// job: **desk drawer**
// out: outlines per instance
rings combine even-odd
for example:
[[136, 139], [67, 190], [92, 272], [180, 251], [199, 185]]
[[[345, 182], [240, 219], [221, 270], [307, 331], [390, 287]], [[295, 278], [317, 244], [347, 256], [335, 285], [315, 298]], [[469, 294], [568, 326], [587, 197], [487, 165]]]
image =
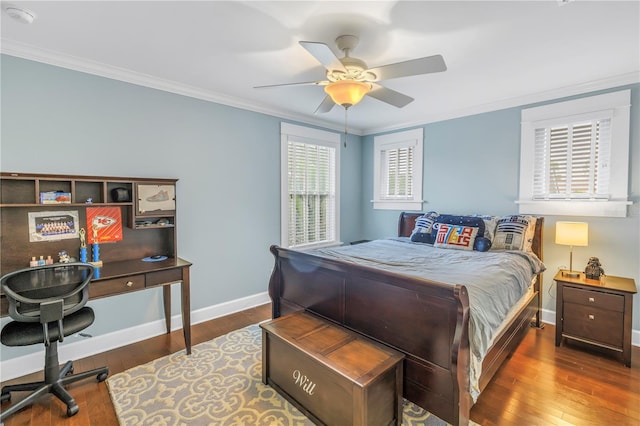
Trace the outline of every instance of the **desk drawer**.
[[146, 273], [146, 288], [164, 284], [181, 281], [183, 280], [182, 275], [182, 268], [175, 268], [177, 269], [172, 269], [154, 272]]
[[608, 310], [620, 312], [624, 312], [624, 297], [620, 295], [604, 293], [599, 291], [594, 291], [586, 290], [565, 286], [563, 290], [563, 298], [565, 302], [578, 304]]
[[130, 292], [145, 289], [145, 280], [144, 275], [135, 275], [126, 277], [112, 279], [92, 282], [89, 286], [89, 294], [91, 298], [95, 298]]

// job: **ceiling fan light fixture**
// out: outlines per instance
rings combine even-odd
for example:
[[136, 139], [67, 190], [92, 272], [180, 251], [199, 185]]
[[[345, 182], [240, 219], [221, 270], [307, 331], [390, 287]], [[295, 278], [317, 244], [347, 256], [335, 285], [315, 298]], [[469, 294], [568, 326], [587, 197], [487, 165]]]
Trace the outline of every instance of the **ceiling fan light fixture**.
[[341, 80], [330, 83], [325, 87], [325, 91], [335, 103], [342, 106], [346, 109], [360, 102], [362, 99], [372, 88], [371, 84], [353, 80]]

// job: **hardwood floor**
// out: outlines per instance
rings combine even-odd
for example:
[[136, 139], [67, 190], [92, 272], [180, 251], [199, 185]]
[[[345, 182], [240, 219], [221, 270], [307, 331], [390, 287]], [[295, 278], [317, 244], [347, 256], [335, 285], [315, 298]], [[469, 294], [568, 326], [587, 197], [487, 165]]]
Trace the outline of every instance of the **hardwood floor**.
[[[581, 349], [577, 346], [565, 343], [557, 349], [554, 344], [554, 326], [547, 325], [543, 330], [531, 329], [514, 354], [502, 367], [471, 410], [471, 420], [483, 425], [640, 425], [640, 348], [632, 347], [632, 368], [627, 368], [611, 355]], [[66, 418], [66, 406], [50, 395], [42, 397], [36, 404], [17, 413], [5, 422], [5, 426], [24, 425], [44, 426], [51, 425], [84, 425], [109, 426], [118, 424], [105, 384], [89, 379], [69, 387], [80, 407], [79, 413], [71, 418]], [[73, 362], [76, 372], [104, 365], [109, 365], [111, 375], [183, 349], [182, 334], [180, 330]], [[270, 317], [270, 304], [255, 308], [192, 326], [192, 340], [194, 345]], [[40, 373], [1, 384], [40, 379]], [[15, 394], [12, 401], [17, 401], [25, 394]], [[1, 404], [4, 410], [9, 404]]]

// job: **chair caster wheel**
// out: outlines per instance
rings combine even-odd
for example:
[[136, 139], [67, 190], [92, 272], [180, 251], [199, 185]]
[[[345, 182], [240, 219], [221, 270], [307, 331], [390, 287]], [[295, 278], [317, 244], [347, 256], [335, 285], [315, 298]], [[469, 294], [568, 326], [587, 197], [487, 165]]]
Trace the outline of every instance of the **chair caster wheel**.
[[107, 379], [108, 375], [108, 373], [100, 373], [97, 377], [98, 382], [102, 382]]
[[78, 405], [72, 405], [74, 406], [69, 406], [67, 409], [67, 416], [70, 417], [71, 417], [78, 413], [79, 409]]

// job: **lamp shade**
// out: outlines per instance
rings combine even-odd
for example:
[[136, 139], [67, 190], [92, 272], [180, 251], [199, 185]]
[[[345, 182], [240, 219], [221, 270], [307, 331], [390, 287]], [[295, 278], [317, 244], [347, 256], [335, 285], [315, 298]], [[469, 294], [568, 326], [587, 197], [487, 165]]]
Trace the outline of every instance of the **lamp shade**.
[[371, 90], [371, 85], [366, 83], [353, 80], [340, 80], [331, 83], [325, 86], [325, 91], [335, 103], [344, 107], [344, 108], [348, 108], [360, 102], [365, 95]]
[[570, 222], [558, 221], [556, 225], [555, 243], [560, 245], [581, 246], [588, 246], [588, 223], [582, 222]]

